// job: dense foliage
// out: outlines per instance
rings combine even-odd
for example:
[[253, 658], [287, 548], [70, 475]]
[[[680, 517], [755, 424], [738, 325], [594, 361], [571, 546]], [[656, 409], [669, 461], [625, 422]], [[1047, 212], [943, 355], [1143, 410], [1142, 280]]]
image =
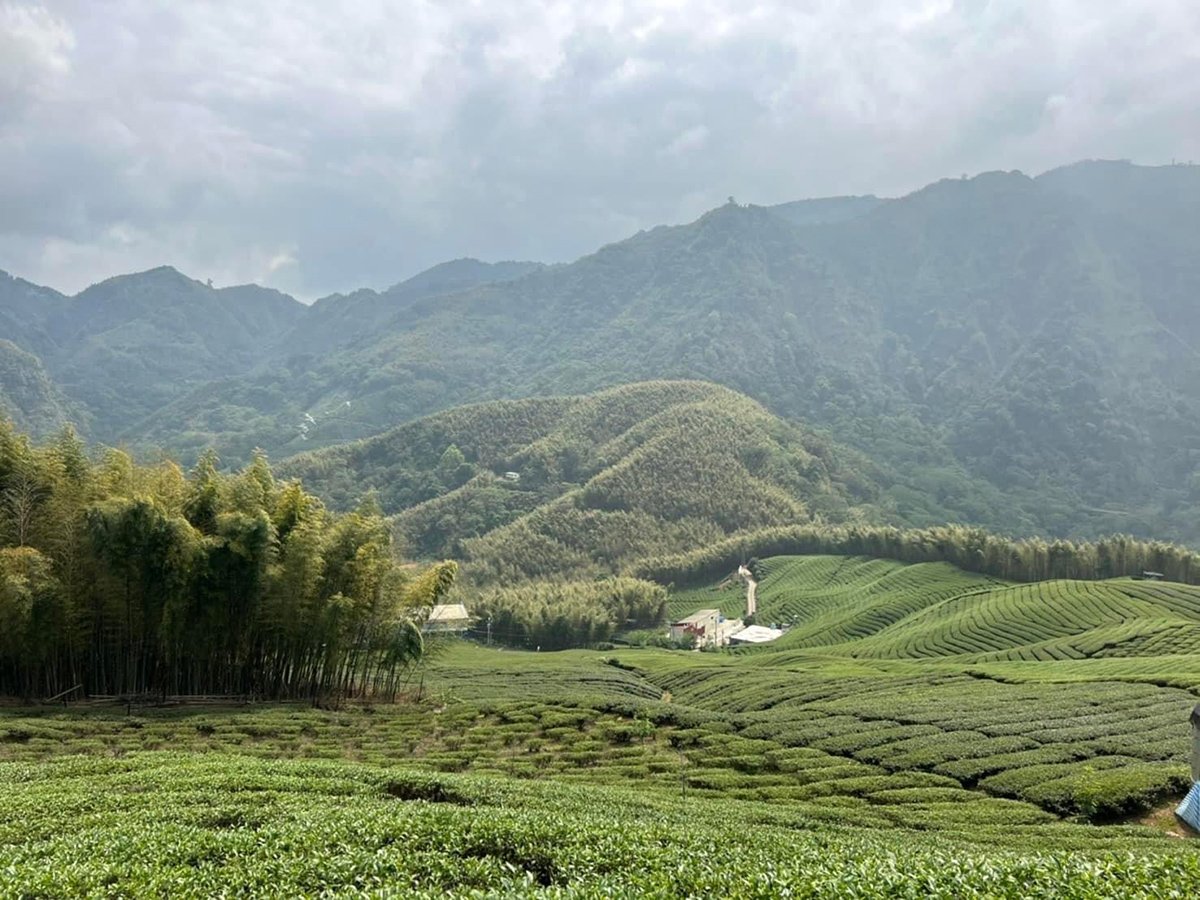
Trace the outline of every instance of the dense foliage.
[[557, 650], [577, 646], [587, 646], [609, 639], [617, 629], [658, 626], [664, 622], [667, 606], [667, 591], [657, 584], [627, 578], [587, 582], [533, 582], [518, 587], [485, 592], [474, 605], [479, 637], [494, 638], [503, 643], [531, 649]]
[[73, 420], [79, 421], [84, 418], [78, 408], [72, 405], [53, 382], [37, 357], [21, 349], [8, 340], [0, 339], [0, 417], [8, 418], [25, 431], [38, 434], [50, 434]]
[[1030, 582], [1056, 578], [1105, 579], [1120, 576], [1140, 576], [1147, 571], [1158, 573], [1168, 580], [1193, 584], [1200, 583], [1200, 554], [1185, 547], [1119, 535], [1091, 542], [1029, 538], [1017, 540], [972, 527], [950, 526], [912, 529], [854, 524], [849, 526], [805, 525], [771, 528], [744, 534], [676, 556], [642, 560], [630, 567], [630, 574], [662, 583], [690, 584], [726, 575], [740, 564], [754, 557], [817, 554], [859, 555], [910, 562], [948, 562], [961, 569], [1009, 580]]
[[389, 528], [377, 509], [368, 503], [346, 515], [332, 515], [296, 482], [277, 483], [263, 455], [235, 475], [220, 475], [213, 455], [203, 457], [189, 477], [171, 462], [139, 467], [122, 451], [109, 451], [95, 464], [71, 431], [40, 448], [0, 421], [0, 693], [46, 697], [75, 687], [91, 694], [184, 693], [246, 693], [274, 697], [331, 692], [391, 691], [408, 664], [419, 658], [422, 640], [411, 619], [448, 589], [456, 568], [451, 562], [418, 574], [397, 565]]
[[558, 574], [612, 574], [624, 561], [706, 545], [741, 530], [820, 519], [827, 521], [883, 519], [889, 514], [871, 505], [881, 495], [874, 467], [858, 455], [806, 429], [781, 421], [750, 399], [718, 386], [699, 382], [647, 382], [582, 396], [497, 402], [458, 408], [404, 425], [371, 439], [298, 456], [284, 463], [284, 469], [341, 508], [350, 508], [366, 490], [376, 490], [385, 511], [395, 512], [398, 530], [413, 554], [429, 557], [452, 555], [465, 559], [476, 578], [504, 581]]

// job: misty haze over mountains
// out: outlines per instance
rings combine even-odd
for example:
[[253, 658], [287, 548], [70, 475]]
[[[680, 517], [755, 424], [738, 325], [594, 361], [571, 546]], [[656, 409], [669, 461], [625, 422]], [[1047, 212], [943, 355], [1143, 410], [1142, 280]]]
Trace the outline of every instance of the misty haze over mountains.
[[686, 225], [654, 228], [568, 264], [448, 262], [390, 288], [327, 297], [308, 307], [272, 289], [252, 285], [215, 289], [167, 267], [108, 279], [72, 297], [6, 275], [0, 282], [0, 403], [18, 425], [43, 435], [72, 420], [91, 438], [147, 451], [161, 447], [186, 462], [211, 445], [232, 465], [260, 446], [276, 458], [368, 436], [438, 410], [500, 398], [579, 393], [649, 379], [699, 379], [723, 384], [868, 456], [881, 469], [882, 505], [913, 525], [954, 519], [1022, 532], [1087, 535], [1118, 530], [1194, 542], [1200, 533], [1190, 514], [1200, 488], [1200, 168], [1086, 161], [1033, 178], [1011, 171], [940, 181], [903, 198], [845, 197], [758, 207], [727, 204]]

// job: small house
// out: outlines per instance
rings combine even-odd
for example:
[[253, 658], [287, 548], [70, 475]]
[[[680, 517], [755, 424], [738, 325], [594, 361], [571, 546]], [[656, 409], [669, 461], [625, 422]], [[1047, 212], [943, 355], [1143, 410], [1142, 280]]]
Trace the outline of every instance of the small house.
[[744, 627], [741, 619], [726, 619], [717, 608], [700, 610], [681, 620], [671, 623], [670, 628], [670, 636], [672, 640], [681, 641], [691, 638], [696, 646], [724, 646], [728, 644], [730, 636]]
[[470, 626], [470, 618], [464, 604], [441, 604], [433, 607], [422, 629], [426, 633], [462, 633], [468, 630]]

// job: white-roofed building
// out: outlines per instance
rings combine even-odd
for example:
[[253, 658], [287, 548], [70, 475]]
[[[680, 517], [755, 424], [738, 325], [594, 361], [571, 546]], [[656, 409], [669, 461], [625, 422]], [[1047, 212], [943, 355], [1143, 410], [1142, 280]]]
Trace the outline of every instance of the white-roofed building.
[[730, 636], [730, 643], [734, 645], [745, 644], [759, 644], [768, 643], [777, 639], [785, 633], [781, 630], [758, 625], [752, 625], [744, 628]]

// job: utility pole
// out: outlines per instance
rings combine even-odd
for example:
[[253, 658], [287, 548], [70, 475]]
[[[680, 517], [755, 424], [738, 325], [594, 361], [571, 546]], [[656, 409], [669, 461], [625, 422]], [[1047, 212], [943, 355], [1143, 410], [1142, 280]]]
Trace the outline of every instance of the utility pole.
[[487, 646], [491, 647], [492, 641], [491, 636], [492, 618], [490, 613], [487, 622]]

